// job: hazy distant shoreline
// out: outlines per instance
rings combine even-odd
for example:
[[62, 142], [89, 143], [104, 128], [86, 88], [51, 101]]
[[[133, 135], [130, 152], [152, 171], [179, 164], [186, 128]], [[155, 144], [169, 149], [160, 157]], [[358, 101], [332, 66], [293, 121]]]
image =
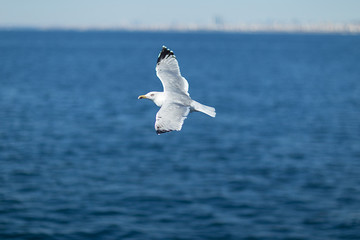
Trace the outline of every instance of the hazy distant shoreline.
[[42, 31], [47, 30], [63, 30], [86, 31], [138, 31], [161, 32], [213, 32], [254, 33], [258, 32], [281, 33], [328, 33], [351, 34], [360, 34], [360, 23], [347, 23], [335, 24], [331, 23], [311, 24], [286, 24], [274, 23], [272, 24], [256, 24], [218, 25], [215, 24], [211, 25], [199, 25], [195, 24], [181, 25], [147, 25], [135, 24], [112, 26], [22, 26], [0, 25], [0, 30], [38, 30]]

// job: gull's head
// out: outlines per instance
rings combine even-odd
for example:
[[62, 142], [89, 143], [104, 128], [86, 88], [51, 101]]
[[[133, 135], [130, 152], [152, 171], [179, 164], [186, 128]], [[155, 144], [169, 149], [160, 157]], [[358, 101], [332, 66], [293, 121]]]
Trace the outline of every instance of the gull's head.
[[137, 98], [140, 99], [147, 99], [151, 100], [155, 101], [154, 100], [158, 94], [158, 92], [150, 92], [144, 95], [141, 95]]
[[152, 91], [154, 92], [150, 92], [144, 95], [141, 95], [137, 98], [140, 99], [148, 99], [153, 101], [156, 105], [160, 107], [160, 105], [161, 107], [164, 100], [164, 96], [165, 98], [164, 92], [156, 92]]

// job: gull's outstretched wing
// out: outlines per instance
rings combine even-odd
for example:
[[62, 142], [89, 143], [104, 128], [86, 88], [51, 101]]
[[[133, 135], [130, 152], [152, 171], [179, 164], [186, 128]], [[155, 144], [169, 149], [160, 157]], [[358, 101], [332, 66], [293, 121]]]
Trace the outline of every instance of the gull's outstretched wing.
[[182, 127], [183, 123], [190, 111], [190, 106], [186, 106], [181, 104], [175, 103], [165, 103], [160, 109], [156, 115], [155, 129], [157, 134], [161, 134], [167, 132], [174, 131], [172, 130], [180, 131]]
[[183, 77], [181, 75], [178, 63], [174, 54], [174, 53], [164, 46], [158, 57], [156, 68], [156, 73], [158, 77], [161, 81], [164, 89], [164, 92], [168, 91], [169, 92], [179, 92], [184, 93], [188, 96], [188, 84], [187, 80]]

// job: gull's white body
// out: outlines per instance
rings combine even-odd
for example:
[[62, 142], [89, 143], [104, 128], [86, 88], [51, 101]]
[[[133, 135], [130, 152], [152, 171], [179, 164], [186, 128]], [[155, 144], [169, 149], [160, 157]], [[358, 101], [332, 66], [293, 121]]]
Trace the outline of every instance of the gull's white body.
[[145, 98], [152, 100], [160, 109], [156, 115], [155, 129], [158, 135], [159, 134], [175, 130], [180, 132], [184, 121], [189, 113], [195, 111], [202, 112], [212, 117], [215, 117], [216, 113], [214, 108], [199, 103], [191, 99], [188, 90], [189, 86], [187, 80], [181, 76], [179, 66], [175, 56], [172, 51], [163, 46], [162, 50], [159, 55], [156, 67], [156, 73], [163, 85], [164, 91], [162, 92], [150, 92], [145, 95], [140, 95], [138, 99]]

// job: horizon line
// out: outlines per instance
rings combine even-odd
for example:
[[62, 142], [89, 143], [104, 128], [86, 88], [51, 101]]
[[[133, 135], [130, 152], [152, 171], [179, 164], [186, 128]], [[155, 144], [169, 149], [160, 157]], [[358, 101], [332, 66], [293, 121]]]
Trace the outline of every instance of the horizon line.
[[0, 30], [35, 30], [44, 31], [49, 30], [88, 31], [128, 31], [167, 32], [217, 32], [250, 33], [254, 32], [293, 33], [335, 33], [360, 34], [360, 22], [356, 23], [315, 23], [311, 24], [307, 23], [306, 24], [296, 23], [269, 23], [263, 24], [259, 23], [249, 24], [170, 24], [166, 25], [154, 24], [150, 25], [140, 24], [126, 24], [99, 26], [94, 25], [90, 26], [54, 25], [42, 26], [6, 24], [0, 25]]

